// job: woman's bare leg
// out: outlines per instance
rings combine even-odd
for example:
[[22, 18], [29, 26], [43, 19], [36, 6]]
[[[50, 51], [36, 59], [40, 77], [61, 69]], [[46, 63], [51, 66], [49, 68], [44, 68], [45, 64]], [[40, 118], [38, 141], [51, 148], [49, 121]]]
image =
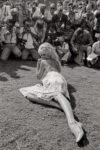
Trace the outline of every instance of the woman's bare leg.
[[[19, 90], [25, 98], [34, 103], [41, 104], [42, 105], [46, 105], [52, 107], [58, 108], [58, 109], [62, 110], [59, 104], [59, 103], [56, 102], [52, 100], [50, 101], [48, 101], [38, 98], [35, 94], [31, 93], [30, 88], [31, 87], [27, 88], [29, 87], [25, 88], [27, 87], [23, 88], [22, 88]], [[30, 92], [29, 93], [29, 91], [30, 91]]]
[[62, 110], [59, 104], [53, 101], [54, 100], [48, 101], [44, 100], [36, 97], [35, 95], [31, 94], [26, 94], [28, 95], [24, 98], [26, 98], [30, 101], [34, 103], [45, 105], [52, 107], [58, 108], [58, 109]]
[[58, 101], [62, 108], [65, 114], [68, 121], [68, 124], [72, 132], [75, 136], [76, 138], [76, 142], [79, 142], [82, 138], [84, 134], [82, 127], [82, 124], [76, 121], [74, 117], [72, 109], [70, 104], [66, 97], [61, 94], [59, 94], [55, 97], [57, 101]]
[[35, 95], [28, 93], [26, 88], [22, 88], [21, 90], [20, 88], [20, 92], [24, 95], [24, 97], [33, 102], [36, 103], [49, 106], [58, 108], [59, 109], [64, 111], [67, 119], [68, 120], [68, 124], [72, 132], [76, 137], [76, 142], [79, 142], [82, 138], [84, 133], [81, 126], [81, 123], [80, 123], [75, 120], [71, 106], [69, 102], [66, 97], [61, 94], [61, 93], [54, 97], [58, 102], [59, 104], [56, 103], [52, 101], [47, 102], [49, 101], [43, 100], [41, 99], [36, 97]]

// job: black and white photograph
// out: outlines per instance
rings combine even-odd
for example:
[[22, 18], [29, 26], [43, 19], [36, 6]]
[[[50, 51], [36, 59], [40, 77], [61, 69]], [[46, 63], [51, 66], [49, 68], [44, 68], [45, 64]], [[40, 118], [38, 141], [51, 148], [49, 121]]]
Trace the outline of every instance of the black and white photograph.
[[0, 0], [0, 150], [100, 150], [100, 0]]

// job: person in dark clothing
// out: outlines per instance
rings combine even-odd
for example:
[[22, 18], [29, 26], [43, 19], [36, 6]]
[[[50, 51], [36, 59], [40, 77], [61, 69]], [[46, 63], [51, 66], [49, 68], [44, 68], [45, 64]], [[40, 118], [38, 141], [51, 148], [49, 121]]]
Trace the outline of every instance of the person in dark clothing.
[[71, 38], [71, 42], [73, 49], [73, 51], [77, 54], [74, 60], [76, 60], [74, 61], [80, 65], [83, 65], [84, 64], [84, 60], [83, 59], [87, 60], [86, 59], [87, 56], [88, 58], [88, 56], [91, 52], [92, 48], [91, 50], [91, 47], [93, 43], [92, 37], [89, 31], [85, 29], [84, 30], [84, 25], [85, 24], [81, 23], [81, 27], [77, 29], [76, 30], [73, 35], [72, 40]]
[[64, 39], [65, 44], [66, 43], [68, 43], [69, 49], [69, 50], [72, 54], [72, 48], [70, 42], [71, 38], [73, 33], [72, 24], [68, 18], [68, 16], [67, 15], [63, 13], [63, 3], [60, 1], [58, 1], [57, 4], [57, 10], [52, 19], [52, 28], [54, 32], [55, 30], [55, 34], [57, 38], [62, 37], [64, 38], [60, 38], [61, 39], [65, 38]]
[[58, 1], [57, 6], [57, 10], [52, 19], [52, 23], [54, 28], [55, 28], [55, 32], [56, 31], [58, 36], [63, 35], [64, 35], [65, 30], [66, 32], [67, 26], [67, 25], [71, 25], [70, 21], [68, 19], [67, 14], [66, 16], [63, 12], [63, 3], [60, 1]]
[[100, 10], [97, 10], [95, 14], [95, 19], [94, 32], [95, 40], [96, 42], [99, 34], [100, 36]]

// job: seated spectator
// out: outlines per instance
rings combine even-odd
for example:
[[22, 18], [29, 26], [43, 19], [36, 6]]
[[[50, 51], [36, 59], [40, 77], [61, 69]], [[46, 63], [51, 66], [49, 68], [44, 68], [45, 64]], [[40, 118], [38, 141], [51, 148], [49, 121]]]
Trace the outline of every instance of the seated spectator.
[[76, 55], [75, 59], [74, 59], [76, 63], [80, 64], [78, 65], [83, 65], [84, 63], [83, 59], [85, 54], [85, 59], [91, 52], [91, 47], [93, 43], [92, 37], [89, 31], [88, 31], [84, 29], [84, 25], [85, 24], [81, 23], [81, 27], [77, 29], [76, 30], [73, 35], [72, 40], [71, 38], [71, 42], [73, 49], [73, 51]]
[[88, 4], [86, 7], [86, 12], [87, 20], [89, 20], [93, 28], [94, 24], [94, 15], [92, 11], [91, 5]]
[[97, 5], [96, 1], [92, 0], [90, 0], [88, 4], [91, 5], [92, 12], [94, 13], [97, 7]]
[[65, 43], [65, 39], [62, 37], [58, 37], [58, 39], [59, 43], [56, 47], [57, 50], [56, 50], [59, 57], [62, 65], [64, 65], [68, 63], [71, 59], [72, 54], [71, 54], [69, 45], [66, 41]]
[[9, 2], [5, 2], [3, 5], [2, 10], [2, 15], [1, 20], [3, 21], [7, 21], [8, 19], [12, 19], [11, 14], [11, 7]]
[[82, 21], [81, 20], [82, 14], [83, 14], [82, 7], [82, 3], [80, 3], [82, 2], [78, 3], [78, 6], [77, 11], [75, 17], [75, 18], [77, 21], [78, 22]]
[[13, 8], [12, 10], [11, 8], [11, 13], [13, 25], [17, 22], [19, 21], [18, 15], [18, 11], [17, 8]]
[[23, 17], [23, 21], [27, 19], [28, 16], [27, 15], [26, 4], [25, 0], [22, 0], [21, 5], [22, 13]]
[[8, 21], [6, 26], [2, 28], [1, 34], [2, 38], [1, 36], [2, 42], [4, 42], [5, 43], [4, 48], [1, 54], [1, 60], [5, 60], [4, 61], [8, 60], [9, 57], [12, 52], [16, 57], [21, 57], [21, 52], [19, 48], [17, 46], [17, 35], [16, 31], [17, 31], [15, 26], [12, 25], [12, 20], [10, 20]]
[[92, 48], [92, 52], [93, 52], [99, 56], [100, 56], [100, 35], [99, 33], [98, 40], [98, 41], [93, 44]]
[[97, 36], [98, 41], [94, 43], [92, 47], [92, 51], [90, 55], [89, 55], [87, 59], [88, 63], [88, 66], [91, 67], [100, 67], [100, 34], [98, 34], [98, 38]]
[[[90, 32], [91, 35], [92, 35], [93, 30], [92, 27], [88, 19], [87, 19], [87, 15], [85, 14], [82, 15], [82, 18], [81, 21], [83, 25], [85, 30], [85, 29]], [[81, 24], [81, 23], [80, 24]], [[81, 26], [81, 25], [80, 26]]]
[[95, 35], [96, 41], [98, 36], [97, 34], [100, 34], [100, 11], [98, 10], [95, 14], [95, 23], [94, 27]]
[[46, 18], [48, 22], [51, 22], [52, 21], [52, 17], [53, 17], [55, 13], [56, 7], [54, 3], [51, 3], [48, 11], [46, 11]]
[[22, 34], [22, 39], [26, 40], [25, 47], [25, 48], [22, 53], [22, 59], [26, 60], [27, 58], [28, 60], [28, 57], [31, 53], [31, 55], [33, 59], [33, 60], [37, 60], [39, 57], [37, 49], [38, 49], [39, 45], [43, 42], [43, 37], [44, 39], [43, 35], [44, 29], [43, 31], [44, 25], [42, 20], [37, 20], [37, 21], [34, 27], [30, 27], [30, 25], [28, 21], [26, 19], [25, 24], [24, 30]]
[[35, 25], [36, 19], [34, 15], [38, 9], [37, 1], [36, 3], [34, 0], [32, 7], [32, 12], [30, 13], [30, 17], [33, 27]]
[[73, 22], [73, 19], [75, 19], [74, 16], [73, 3], [71, 1], [68, 5], [68, 11], [66, 15], [67, 15], [69, 20]]
[[34, 14], [37, 8], [37, 4], [34, 0], [32, 7], [31, 17], [31, 19]]
[[4, 4], [0, 3], [0, 23], [2, 20], [2, 5]]
[[27, 13], [29, 18], [32, 20], [32, 16], [34, 16], [34, 14], [37, 9], [37, 2], [35, 1], [31, 2], [29, 2], [28, 6], [29, 5], [27, 9]]
[[88, 4], [86, 7], [86, 20], [89, 22], [91, 30], [91, 34], [93, 35], [94, 21], [94, 17], [95, 19], [94, 14], [92, 11], [91, 5]]
[[[52, 39], [54, 39], [54, 37], [55, 29], [53, 29], [52, 24], [52, 19], [55, 13], [56, 7], [55, 9], [55, 5], [56, 4], [52, 3], [51, 2], [50, 7], [48, 11], [46, 11], [46, 18], [47, 28], [46, 37], [46, 41], [50, 42], [52, 45]], [[51, 38], [51, 36], [52, 36], [52, 37]]]
[[52, 19], [52, 20], [53, 28], [54, 26], [56, 33], [59, 35], [57, 36], [62, 35], [63, 35], [66, 30], [67, 25], [71, 24], [69, 23], [67, 15], [66, 16], [63, 12], [63, 3], [60, 1], [58, 1], [57, 4], [57, 8], [56, 15], [55, 13]]
[[43, 20], [43, 32], [42, 35], [43, 33], [42, 39], [42, 43], [44, 41], [46, 33], [47, 28], [47, 24], [46, 11], [46, 5], [44, 4], [39, 4], [37, 8], [32, 17], [32, 20], [36, 22], [36, 21], [41, 20]]
[[24, 18], [23, 13], [23, 11], [20, 3], [17, 7], [18, 20], [20, 27], [24, 26], [23, 25]]
[[100, 0], [97, 0], [97, 3], [94, 4], [96, 4], [96, 8], [94, 12], [94, 14], [95, 16], [97, 12], [100, 11]]
[[45, 40], [46, 35], [47, 27], [46, 23], [42, 20], [44, 19], [38, 19], [36, 22], [32, 31], [34, 35], [36, 35], [37, 38], [36, 38], [39, 45], [43, 43]]
[[68, 12], [67, 13], [68, 19], [71, 23], [72, 24], [72, 28], [75, 30], [76, 29], [78, 24], [78, 20], [76, 19], [76, 15], [75, 8], [76, 6], [72, 4], [74, 3], [70, 2], [68, 5]]
[[34, 20], [46, 18], [45, 17], [46, 5], [44, 4], [39, 4], [37, 8], [32, 17]]
[[[58, 1], [57, 6], [57, 10], [52, 19], [52, 27], [54, 32], [55, 30], [56, 38], [58, 38], [62, 39], [64, 36], [64, 42], [67, 43], [69, 48], [70, 52], [72, 52], [72, 48], [70, 42], [71, 38], [73, 34], [72, 24], [71, 23], [69, 19], [68, 20], [68, 16], [63, 13], [63, 3], [60, 1]], [[62, 54], [62, 49], [61, 52]]]
[[68, 4], [70, 3], [69, 0], [64, 0], [63, 3], [63, 13], [66, 14], [68, 13]]
[[86, 1], [82, 1], [82, 12], [85, 13], [86, 13], [86, 4], [87, 6]]

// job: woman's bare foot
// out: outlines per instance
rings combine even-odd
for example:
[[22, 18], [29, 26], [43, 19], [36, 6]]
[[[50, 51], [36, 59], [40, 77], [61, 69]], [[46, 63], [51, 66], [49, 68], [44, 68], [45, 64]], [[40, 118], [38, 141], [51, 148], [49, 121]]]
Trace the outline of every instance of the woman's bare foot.
[[69, 126], [72, 132], [75, 136], [76, 137], [76, 141], [77, 143], [83, 138], [84, 132], [82, 128], [82, 124], [79, 122], [75, 121], [75, 122], [69, 124]]

